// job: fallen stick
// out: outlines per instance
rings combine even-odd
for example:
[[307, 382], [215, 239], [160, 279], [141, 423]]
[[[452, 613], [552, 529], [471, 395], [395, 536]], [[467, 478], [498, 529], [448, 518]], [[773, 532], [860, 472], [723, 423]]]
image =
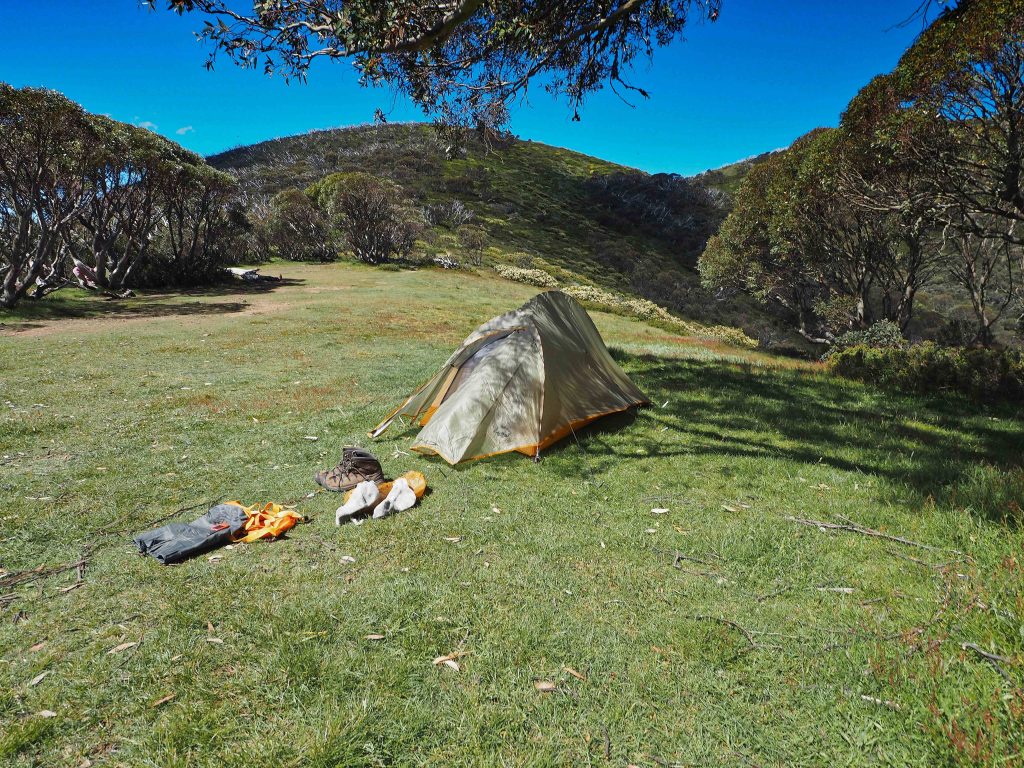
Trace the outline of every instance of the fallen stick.
[[972, 642], [961, 643], [962, 650], [971, 650], [980, 656], [996, 670], [1011, 686], [1015, 686], [1014, 680], [1011, 677], [1001, 665], [1000, 663], [1009, 663], [1010, 660], [1002, 656], [986, 651], [976, 644]]
[[676, 551], [674, 555], [673, 567], [679, 568], [679, 563], [682, 559], [704, 565], [711, 565], [708, 561], [684, 554], [678, 551]]
[[688, 618], [700, 621], [709, 621], [722, 623], [740, 632], [750, 645], [752, 650], [756, 650], [761, 647], [757, 644], [752, 635], [748, 630], [736, 622], [732, 620], [721, 617], [717, 617], [708, 615], [693, 615]]
[[34, 569], [25, 570], [6, 575], [0, 579], [0, 588], [6, 588], [34, 581], [56, 575], [72, 569], [79, 569], [84, 567], [88, 561], [88, 557], [84, 557], [77, 561], [49, 568], [40, 565]]
[[[918, 542], [899, 536], [892, 535], [856, 524], [851, 521], [844, 523], [835, 523], [788, 516], [784, 519], [794, 523], [820, 529], [845, 531], [887, 540], [932, 551], [940, 551], [939, 548]], [[958, 554], [963, 554], [956, 550], [948, 550]]]

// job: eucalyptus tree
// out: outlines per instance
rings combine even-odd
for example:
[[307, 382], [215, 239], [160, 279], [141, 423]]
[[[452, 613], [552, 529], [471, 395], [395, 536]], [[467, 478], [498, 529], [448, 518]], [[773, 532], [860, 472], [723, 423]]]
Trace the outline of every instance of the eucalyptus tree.
[[94, 193], [78, 220], [80, 228], [69, 233], [67, 239], [72, 250], [93, 269], [97, 286], [116, 291], [122, 290], [133, 270], [147, 256], [156, 231], [165, 217], [158, 196], [165, 178], [180, 162], [195, 162], [195, 158], [177, 145], [150, 131], [97, 115], [90, 115], [89, 119], [100, 141], [91, 171], [91, 182]]
[[628, 81], [630, 66], [639, 58], [650, 58], [655, 48], [679, 38], [692, 16], [713, 21], [718, 17], [720, 0], [443, 0], [142, 0], [148, 6], [164, 5], [179, 13], [197, 13], [205, 19], [197, 35], [211, 46], [208, 68], [220, 53], [239, 65], [302, 79], [316, 59], [351, 60], [365, 85], [389, 85], [444, 122], [499, 128], [507, 122], [507, 106], [537, 80], [547, 91], [568, 101], [576, 120], [587, 96], [607, 85], [646, 96], [644, 89]]
[[93, 198], [94, 192], [92, 170], [100, 141], [81, 108], [56, 92], [33, 88], [18, 89], [0, 82], [0, 264], [0, 306], [11, 308], [40, 280], [56, 272], [65, 239]]
[[237, 183], [234, 178], [207, 165], [201, 157], [180, 148], [175, 158], [162, 169], [155, 190], [156, 203], [159, 207], [161, 219], [155, 243], [147, 260], [147, 271], [150, 281], [166, 284], [185, 285], [195, 284], [211, 278], [230, 254], [223, 254], [222, 249], [234, 210], [232, 204], [237, 194]]
[[799, 243], [800, 237], [793, 227], [795, 222], [792, 211], [794, 191], [798, 182], [801, 159], [797, 151], [787, 150], [772, 155], [752, 168], [736, 194], [733, 209], [716, 234], [709, 241], [697, 264], [703, 284], [710, 289], [736, 289], [749, 294], [768, 305], [778, 307], [805, 337], [814, 341], [825, 341], [823, 327], [816, 308], [826, 295], [816, 275], [814, 266]]

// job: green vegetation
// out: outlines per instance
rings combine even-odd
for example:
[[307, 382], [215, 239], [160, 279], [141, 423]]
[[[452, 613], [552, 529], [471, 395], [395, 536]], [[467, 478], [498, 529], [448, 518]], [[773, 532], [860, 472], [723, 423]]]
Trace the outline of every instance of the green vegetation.
[[766, 334], [787, 337], [786, 327], [745, 296], [726, 301], [701, 287], [695, 267], [699, 254], [728, 211], [729, 197], [713, 186], [671, 175], [649, 175], [564, 149], [511, 139], [492, 145], [470, 136], [451, 160], [439, 142], [439, 134], [430, 125], [396, 124], [313, 132], [236, 149], [208, 158], [212, 166], [235, 175], [248, 199], [259, 200], [289, 189], [305, 189], [333, 173], [363, 172], [395, 182], [422, 211], [426, 225], [412, 255], [423, 260], [452, 259], [465, 265], [541, 270], [562, 285], [580, 284], [639, 296], [655, 302], [691, 323], [740, 327], [753, 337]]
[[828, 370], [836, 374], [914, 393], [959, 392], [979, 402], [1007, 401], [1024, 402], [1024, 359], [1019, 351], [976, 348], [941, 347], [929, 341], [919, 344], [880, 348], [876, 345], [858, 344], [834, 352], [828, 356]]
[[794, 329], [820, 343], [830, 343], [846, 330], [862, 331], [881, 319], [896, 323], [908, 338], [929, 338], [952, 342], [972, 325], [962, 343], [991, 347], [1017, 344], [1024, 336], [1024, 283], [1019, 279], [1024, 262], [1024, 141], [1024, 6], [1017, 0], [963, 1], [941, 12], [906, 52], [892, 72], [875, 78], [851, 101], [838, 128], [816, 129], [752, 168], [736, 193], [734, 208], [700, 258], [700, 268], [706, 287], [743, 292], [784, 311]]
[[[622, 87], [647, 97], [642, 87], [626, 81], [634, 64], [652, 58], [655, 49], [681, 37], [691, 18], [717, 20], [721, 0], [632, 0], [611, 7], [605, 0], [539, 0], [526, 4], [472, 0], [428, 4], [415, 0], [377, 0], [340, 7], [336, 0], [291, 0], [270, 5], [254, 0], [250, 9], [228, 0], [168, 0], [166, 8], [180, 14], [195, 13], [204, 19], [196, 37], [211, 46], [209, 67], [218, 54], [243, 67], [302, 80], [315, 59], [346, 60], [359, 73], [361, 85], [388, 86], [418, 106], [425, 114], [444, 121], [448, 133], [471, 125], [493, 131], [507, 124], [509, 106], [526, 95], [529, 84], [539, 79], [547, 92], [565, 101], [579, 120], [578, 110], [592, 92]], [[154, 0], [142, 0], [152, 8], [162, 5]]]
[[232, 257], [237, 257], [246, 228], [243, 216], [234, 203], [234, 179], [209, 167], [199, 156], [147, 130], [89, 113], [57, 92], [34, 88], [16, 89], [0, 81], [0, 244], [0, 306], [10, 308], [27, 296], [38, 299], [74, 281], [81, 285], [117, 295], [130, 285], [194, 285], [215, 279]]
[[[390, 472], [424, 470], [433, 489], [418, 508], [383, 521], [338, 529], [331, 524], [339, 498], [322, 492], [307, 500], [314, 470], [333, 463], [343, 443], [368, 443], [364, 433], [437, 366], [476, 324], [526, 299], [535, 289], [465, 272], [273, 263], [287, 280], [109, 303], [73, 289], [0, 317], [0, 485], [4, 500], [0, 568], [0, 763], [7, 765], [315, 766], [444, 765], [1013, 765], [1024, 760], [1024, 615], [1022, 422], [1018, 411], [968, 408], [957, 398], [914, 399], [823, 374], [820, 368], [714, 343], [700, 344], [617, 315], [594, 314], [616, 357], [655, 404], [633, 416], [609, 418], [548, 451], [538, 464], [514, 455], [454, 468], [405, 452], [412, 435], [395, 434], [371, 445]], [[129, 536], [171, 515], [183, 520], [226, 498], [295, 501], [310, 519], [281, 542], [240, 546], [169, 569], [134, 554]], [[795, 522], [789, 518], [863, 527], [931, 547]], [[455, 652], [458, 671], [432, 660]], [[84, 570], [46, 571], [85, 558]]]

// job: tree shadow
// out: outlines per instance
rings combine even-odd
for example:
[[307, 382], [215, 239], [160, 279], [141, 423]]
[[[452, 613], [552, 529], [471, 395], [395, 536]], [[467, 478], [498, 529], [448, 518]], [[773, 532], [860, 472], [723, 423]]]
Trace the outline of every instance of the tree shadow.
[[[905, 502], [924, 503], [929, 499], [987, 508], [980, 514], [999, 519], [991, 504], [972, 505], [967, 489], [981, 466], [1003, 473], [1020, 472], [1024, 466], [1024, 419], [1010, 407], [982, 409], [957, 398], [914, 398], [840, 380], [821, 373], [750, 366], [732, 363], [665, 358], [616, 352], [615, 357], [653, 401], [650, 408], [602, 418], [575, 433], [590, 470], [595, 476], [623, 461], [676, 456], [719, 456], [741, 458], [786, 459], [810, 465], [822, 464], [846, 472], [861, 472], [883, 478], [894, 496]], [[551, 458], [577, 449], [572, 435], [543, 454]], [[569, 474], [578, 471], [577, 462], [552, 462], [556, 470]], [[1018, 488], [1018, 481], [1008, 481], [1007, 488]]]
[[[265, 294], [283, 287], [301, 285], [306, 281], [295, 279], [284, 279], [277, 281], [262, 281], [256, 282], [236, 281], [177, 291], [149, 291], [131, 298], [110, 298], [76, 289], [54, 293], [39, 300], [24, 300], [14, 310], [0, 311], [0, 330], [20, 332], [44, 327], [39, 321], [98, 318], [122, 319], [127, 318], [156, 318], [174, 316], [198, 316], [236, 313], [247, 308], [246, 296]], [[235, 299], [224, 301], [182, 301], [189, 297]]]

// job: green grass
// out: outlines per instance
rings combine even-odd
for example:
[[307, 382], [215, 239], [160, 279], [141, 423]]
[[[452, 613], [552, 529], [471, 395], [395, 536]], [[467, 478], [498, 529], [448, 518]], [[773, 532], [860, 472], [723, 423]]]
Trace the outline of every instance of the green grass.
[[[342, 265], [281, 267], [292, 283], [270, 290], [218, 289], [180, 297], [148, 296], [115, 304], [68, 291], [58, 304], [0, 316], [0, 521], [0, 568], [12, 573], [89, 559], [80, 588], [75, 569], [0, 589], [0, 763], [6, 766], [151, 765], [167, 766], [586, 765], [1020, 765], [1024, 717], [1024, 575], [1021, 562], [1022, 421], [1010, 411], [978, 411], [957, 400], [917, 400], [826, 377], [815, 367], [687, 341], [623, 317], [594, 314], [615, 356], [656, 404], [634, 416], [611, 418], [548, 451], [538, 464], [516, 455], [454, 468], [407, 452], [412, 434], [391, 434], [371, 446], [391, 474], [420, 468], [433, 488], [419, 507], [386, 520], [336, 529], [332, 520], [338, 497], [323, 493], [306, 500], [314, 470], [334, 463], [344, 442], [368, 443], [364, 432], [437, 367], [475, 325], [529, 297], [528, 287], [470, 275], [429, 270], [391, 272]], [[310, 521], [279, 542], [244, 545], [170, 568], [135, 555], [129, 538], [168, 514], [230, 498], [298, 502]], [[794, 524], [789, 517], [856, 522], [936, 549]], [[1011, 684], [965, 642], [998, 655]], [[430, 663], [460, 649], [459, 671]], [[536, 691], [538, 680], [557, 683], [551, 694]]]

